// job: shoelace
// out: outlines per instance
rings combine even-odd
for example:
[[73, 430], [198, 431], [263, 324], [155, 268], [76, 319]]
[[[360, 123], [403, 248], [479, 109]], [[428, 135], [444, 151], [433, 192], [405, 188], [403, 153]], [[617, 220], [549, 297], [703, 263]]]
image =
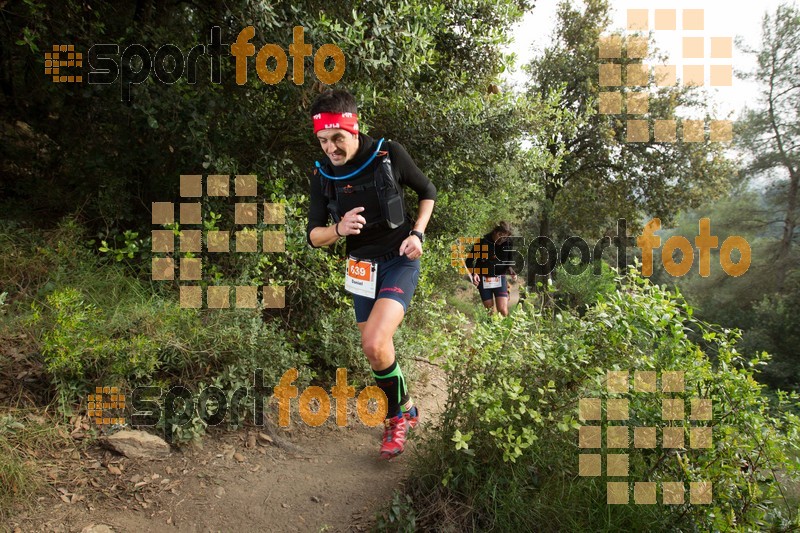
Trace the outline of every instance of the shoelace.
[[405, 419], [396, 417], [394, 418], [385, 420], [384, 441], [388, 442], [392, 442], [393, 440], [394, 429], [400, 424], [405, 424]]

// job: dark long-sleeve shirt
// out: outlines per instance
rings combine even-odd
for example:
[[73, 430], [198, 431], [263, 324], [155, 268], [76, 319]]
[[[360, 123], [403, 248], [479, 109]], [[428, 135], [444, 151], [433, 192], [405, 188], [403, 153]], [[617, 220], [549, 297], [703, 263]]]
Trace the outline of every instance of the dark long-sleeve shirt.
[[[382, 224], [362, 229], [360, 234], [346, 236], [346, 249], [348, 254], [364, 259], [373, 259], [399, 250], [400, 245], [412, 228], [412, 221], [406, 209], [406, 221], [394, 230]], [[380, 149], [389, 151], [395, 180], [399, 185], [409, 187], [417, 193], [419, 200], [436, 200], [436, 188], [417, 166], [403, 146], [396, 142], [385, 141]], [[310, 233], [314, 228], [327, 226], [329, 219], [327, 200], [323, 192], [320, 173], [315, 173], [311, 176], [310, 191], [310, 205], [307, 229], [307, 239], [311, 246]], [[354, 158], [341, 167], [333, 166], [327, 157], [321, 158], [320, 163], [328, 174], [336, 176], [344, 176], [358, 169], [377, 150], [377, 141], [364, 134], [359, 134], [359, 148]], [[360, 214], [368, 221], [380, 218], [380, 205], [377, 200], [377, 196], [373, 190], [338, 195], [340, 217], [354, 207], [363, 206], [366, 210]], [[372, 182], [374, 169], [380, 159], [378, 159], [356, 176], [335, 183], [339, 186], [351, 185], [356, 186]]]

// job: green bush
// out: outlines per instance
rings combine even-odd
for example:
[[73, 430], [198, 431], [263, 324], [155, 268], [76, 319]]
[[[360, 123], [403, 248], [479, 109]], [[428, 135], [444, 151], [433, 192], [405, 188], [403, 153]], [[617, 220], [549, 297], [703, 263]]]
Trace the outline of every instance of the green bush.
[[[435, 527], [435, 515], [461, 516], [455, 529], [592, 531], [629, 530], [752, 530], [798, 526], [797, 513], [782, 499], [779, 480], [798, 477], [797, 451], [800, 422], [785, 406], [797, 402], [797, 395], [781, 395], [779, 409], [772, 411], [753, 374], [767, 359], [766, 353], [746, 361], [736, 350], [737, 333], [698, 322], [680, 296], [666, 291], [633, 274], [620, 290], [603, 294], [582, 318], [569, 311], [545, 316], [528, 302], [509, 318], [480, 322], [462, 349], [449, 350], [447, 366], [450, 391], [440, 430], [425, 446], [411, 490], [415, 502], [426, 502], [417, 511], [417, 525]], [[606, 477], [580, 477], [578, 438], [578, 399], [583, 398], [609, 398], [604, 381], [608, 370], [643, 371], [685, 371], [685, 392], [669, 396], [683, 398], [688, 409], [692, 397], [711, 398], [713, 403], [713, 443], [711, 449], [629, 449], [629, 481], [712, 481], [714, 502], [710, 505], [606, 505]], [[705, 425], [701, 422], [661, 422], [661, 394], [631, 392], [618, 397], [629, 399], [630, 426]], [[716, 363], [692, 339], [701, 335]]]
[[221, 310], [199, 310], [181, 309], [175, 300], [157, 298], [141, 301], [129, 293], [112, 308], [104, 308], [88, 301], [90, 297], [74, 288], [59, 289], [48, 295], [44, 307], [37, 306], [32, 318], [33, 328], [38, 333], [46, 368], [52, 377], [65, 412], [97, 384], [116, 384], [132, 387], [154, 383], [191, 385], [229, 373], [231, 382], [245, 380], [257, 368], [265, 369], [265, 380], [274, 384], [286, 368], [302, 366], [306, 361], [305, 356], [290, 345], [276, 323], [265, 323], [256, 310], [231, 309]]
[[[580, 274], [569, 274], [562, 265], [557, 268], [554, 285], [557, 292], [556, 297], [557, 301], [563, 306], [584, 310], [588, 307], [596, 303], [601, 296], [615, 291], [617, 287], [614, 272], [604, 260], [584, 265]], [[577, 269], [579, 263], [575, 260], [571, 260], [573, 269]]]
[[213, 384], [232, 390], [252, 380], [254, 369], [263, 368], [265, 382], [273, 385], [288, 368], [301, 368], [301, 381], [308, 382], [312, 375], [302, 368], [309, 362], [305, 352], [290, 343], [292, 333], [278, 320], [265, 321], [257, 309], [181, 309], [172, 284], [140, 280], [136, 262], [98, 260], [79, 223], [69, 218], [53, 231], [39, 232], [8, 226], [0, 241], [0, 246], [33, 272], [37, 277], [26, 277], [11, 262], [3, 264], [4, 272], [20, 286], [4, 309], [11, 311], [0, 316], [0, 339], [19, 339], [15, 332], [24, 332], [30, 359], [41, 357], [50, 384], [52, 397], [58, 399], [59, 411], [68, 416], [97, 385], [113, 385], [131, 389], [140, 385], [202, 387]]
[[8, 292], [8, 300], [12, 302], [38, 292], [42, 295], [53, 287], [48, 281], [70, 275], [94, 263], [90, 249], [82, 245], [86, 238], [84, 229], [72, 218], [66, 218], [60, 222], [55, 229], [43, 231], [34, 231], [13, 221], [0, 220], [0, 277], [3, 281], [3, 289]]
[[[86, 302], [82, 294], [74, 288], [69, 287], [54, 291], [46, 297], [48, 323], [42, 331], [41, 348], [47, 371], [52, 375], [59, 394], [62, 411], [69, 412], [68, 404], [77, 399], [75, 394], [82, 395], [95, 384], [110, 379], [132, 376], [143, 377], [152, 373], [157, 367], [158, 361], [157, 346], [154, 340], [138, 333], [118, 337], [108, 331], [102, 311], [94, 304]], [[43, 310], [34, 305], [33, 322], [39, 324], [43, 321]]]
[[800, 383], [800, 330], [798, 326], [800, 319], [800, 288], [785, 290], [783, 294], [776, 293], [764, 295], [748, 315], [752, 326], [744, 332], [742, 340], [742, 352], [749, 353], [759, 350], [767, 350], [775, 357], [763, 370], [760, 376], [762, 381], [775, 388], [781, 387], [790, 390]]

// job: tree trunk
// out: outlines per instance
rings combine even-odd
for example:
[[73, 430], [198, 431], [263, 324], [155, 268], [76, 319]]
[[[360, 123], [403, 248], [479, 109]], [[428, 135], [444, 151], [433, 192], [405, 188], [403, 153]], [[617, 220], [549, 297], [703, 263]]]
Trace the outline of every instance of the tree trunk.
[[776, 120], [775, 103], [775, 95], [776, 55], [773, 49], [772, 58], [772, 69], [769, 82], [768, 114], [770, 122], [770, 126], [774, 136], [781, 162], [788, 171], [790, 179], [787, 202], [787, 209], [785, 218], [782, 238], [775, 258], [776, 272], [776, 285], [778, 292], [782, 290], [787, 268], [786, 259], [788, 258], [797, 221], [796, 214], [797, 205], [798, 183], [800, 179], [800, 171], [795, 168], [792, 160], [786, 150], [783, 135]]
[[[559, 189], [554, 185], [547, 185], [546, 190], [546, 201], [539, 218], [539, 234], [538, 239], [541, 243], [533, 242], [529, 245], [527, 261], [528, 265], [528, 288], [543, 295], [545, 305], [550, 303], [548, 288], [552, 273], [557, 263], [558, 251], [551, 248], [547, 251], [542, 251], [541, 258], [537, 258], [537, 250], [544, 249], [544, 245], [550, 238], [551, 229], [550, 224], [550, 219], [557, 194]], [[539, 259], [544, 260], [546, 256], [546, 261], [544, 265]]]
[[787, 210], [784, 222], [783, 234], [778, 254], [778, 259], [783, 259], [789, 255], [790, 250], [792, 243], [795, 229], [797, 225], [797, 204], [798, 186], [800, 182], [800, 173], [793, 171], [790, 167], [790, 180], [787, 203]]

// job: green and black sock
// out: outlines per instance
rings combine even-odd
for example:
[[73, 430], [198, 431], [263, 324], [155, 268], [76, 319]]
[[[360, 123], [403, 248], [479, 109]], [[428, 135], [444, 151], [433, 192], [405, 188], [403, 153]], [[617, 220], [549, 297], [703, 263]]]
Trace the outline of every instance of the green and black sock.
[[373, 370], [372, 373], [378, 387], [382, 389], [386, 395], [388, 402], [387, 418], [394, 417], [401, 413], [401, 408], [405, 406], [409, 401], [409, 396], [404, 377], [400, 368], [396, 360], [388, 368], [378, 371]]

